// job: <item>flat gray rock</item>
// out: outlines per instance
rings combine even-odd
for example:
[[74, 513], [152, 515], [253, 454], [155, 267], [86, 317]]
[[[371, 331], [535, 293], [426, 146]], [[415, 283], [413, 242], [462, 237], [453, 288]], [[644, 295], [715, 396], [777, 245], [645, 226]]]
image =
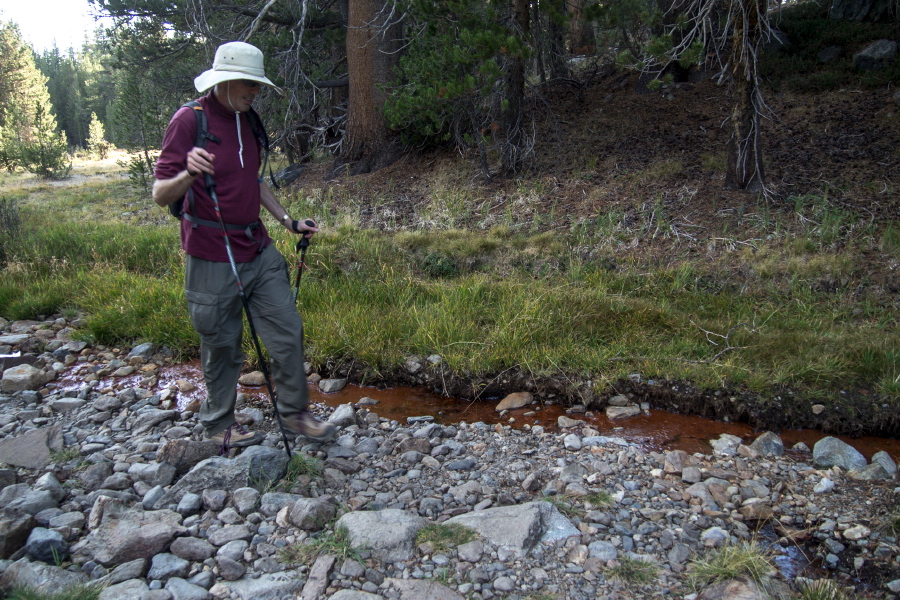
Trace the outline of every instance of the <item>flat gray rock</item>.
[[301, 588], [306, 578], [295, 570], [272, 573], [265, 573], [254, 579], [247, 578], [230, 582], [218, 582], [209, 590], [215, 597], [230, 597], [239, 600], [279, 600], [283, 597], [292, 597], [295, 592]]
[[60, 425], [51, 425], [53, 426], [35, 429], [13, 438], [8, 438], [0, 441], [0, 462], [12, 466], [23, 467], [29, 469], [42, 469], [51, 461], [51, 453], [63, 449], [63, 443], [62, 429]]
[[446, 523], [457, 523], [474, 530], [490, 542], [522, 556], [529, 554], [540, 541], [553, 542], [579, 534], [578, 530], [549, 502], [538, 501], [519, 505], [499, 507], [468, 513], [451, 518]]
[[347, 513], [338, 520], [337, 526], [347, 528], [353, 546], [370, 549], [381, 561], [391, 562], [409, 560], [416, 555], [415, 542], [416, 533], [428, 523], [421, 517], [399, 509], [386, 509], [379, 511], [360, 511]]
[[463, 596], [436, 581], [404, 579], [388, 579], [387, 582], [400, 592], [399, 600], [466, 600]]

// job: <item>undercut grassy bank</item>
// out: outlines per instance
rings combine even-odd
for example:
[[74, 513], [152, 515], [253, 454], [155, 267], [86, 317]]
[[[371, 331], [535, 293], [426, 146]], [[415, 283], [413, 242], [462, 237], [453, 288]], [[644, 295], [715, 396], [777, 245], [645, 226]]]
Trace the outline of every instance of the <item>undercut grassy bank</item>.
[[[398, 222], [396, 229], [362, 227], [364, 208], [320, 194], [289, 193], [283, 200], [293, 214], [316, 219], [323, 229], [310, 246], [298, 301], [305, 322], [309, 359], [322, 370], [355, 372], [369, 383], [395, 380], [409, 357], [441, 356], [444, 368], [458, 377], [484, 382], [513, 371], [534, 381], [556, 377], [599, 398], [614, 392], [617, 383], [639, 373], [643, 380], [684, 381], [701, 390], [743, 390], [758, 395], [760, 402], [788, 388], [807, 401], [847, 402], [846, 390], [887, 412], [896, 413], [900, 391], [900, 338], [892, 303], [867, 291], [865, 254], [887, 256], [897, 252], [896, 226], [878, 227], [847, 213], [835, 214], [828, 225], [827, 198], [797, 200], [792, 210], [755, 219], [739, 231], [711, 233], [699, 253], [693, 245], [671, 245], [680, 238], [660, 215], [626, 224], [618, 212], [549, 229], [542, 214], [485, 217], [478, 211], [459, 216], [463, 202], [444, 188], [423, 209], [428, 216], [454, 212], [453, 223], [467, 228], [430, 227]], [[16, 228], [9, 227], [0, 288], [0, 315], [7, 319], [36, 319], [58, 313], [84, 315], [83, 336], [104, 346], [155, 341], [188, 358], [197, 352], [198, 341], [188, 321], [182, 285], [183, 267], [176, 221], [120, 180], [61, 187], [31, 186], [7, 176], [1, 194], [17, 212]], [[296, 273], [295, 237], [270, 222], [276, 242], [291, 264], [291, 281]], [[627, 251], [636, 234], [648, 245], [668, 243], [661, 256], [649, 257]], [[841, 244], [834, 244], [834, 226], [841, 230]]]

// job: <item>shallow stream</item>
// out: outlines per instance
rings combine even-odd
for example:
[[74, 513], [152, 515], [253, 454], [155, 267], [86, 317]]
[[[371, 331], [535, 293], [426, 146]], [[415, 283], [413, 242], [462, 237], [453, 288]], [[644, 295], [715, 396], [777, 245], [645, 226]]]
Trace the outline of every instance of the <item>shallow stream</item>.
[[[711, 452], [710, 442], [724, 433], [735, 435], [749, 443], [761, 433], [744, 423], [732, 423], [652, 409], [643, 414], [623, 420], [610, 421], [603, 411], [569, 414], [566, 406], [554, 404], [513, 410], [502, 417], [495, 409], [499, 399], [470, 402], [439, 395], [426, 388], [400, 387], [381, 389], [349, 385], [339, 392], [323, 393], [314, 384], [309, 389], [311, 403], [323, 405], [333, 408], [343, 404], [357, 404], [365, 396], [378, 402], [368, 408], [382, 417], [404, 422], [410, 417], [429, 416], [439, 423], [446, 424], [469, 422], [501, 423], [521, 429], [526, 424], [543, 426], [547, 431], [557, 430], [557, 418], [564, 415], [583, 421], [604, 435], [618, 437], [649, 450], [660, 451], [683, 450], [689, 453], [701, 452], [707, 454]], [[180, 379], [190, 381], [198, 386], [194, 392], [179, 395], [179, 408], [183, 409], [192, 401], [202, 399], [204, 387], [199, 365], [195, 361], [160, 370], [159, 385], [163, 389]], [[857, 449], [869, 460], [878, 451], [886, 451], [896, 460], [900, 455], [900, 440], [865, 436], [861, 437], [835, 436]], [[811, 449], [816, 442], [829, 434], [814, 430], [781, 430], [779, 434], [788, 449], [801, 441]], [[265, 387], [253, 388], [241, 387], [240, 391], [267, 406], [270, 402]]]

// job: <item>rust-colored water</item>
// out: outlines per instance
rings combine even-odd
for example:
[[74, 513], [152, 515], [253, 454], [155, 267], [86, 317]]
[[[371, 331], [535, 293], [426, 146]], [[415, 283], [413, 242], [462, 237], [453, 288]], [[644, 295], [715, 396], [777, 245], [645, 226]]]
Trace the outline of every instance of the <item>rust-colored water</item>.
[[[446, 424], [468, 422], [502, 423], [519, 429], [526, 424], [543, 426], [548, 431], [557, 430], [557, 417], [564, 415], [583, 421], [603, 435], [620, 437], [650, 450], [662, 451], [679, 450], [710, 453], [709, 442], [726, 433], [740, 437], [749, 443], [758, 435], [749, 425], [676, 414], [658, 410], [620, 421], [609, 421], [603, 411], [567, 415], [565, 407], [558, 405], [533, 406], [511, 411], [501, 418], [495, 408], [497, 401], [468, 402], [438, 395], [425, 388], [400, 387], [384, 389], [349, 385], [339, 392], [325, 394], [312, 384], [309, 389], [311, 403], [334, 407], [347, 403], [356, 404], [365, 396], [378, 402], [368, 408], [379, 416], [403, 422], [409, 417], [432, 416], [436, 422]], [[204, 398], [205, 388], [199, 364], [195, 361], [163, 368], [159, 371], [157, 392], [174, 385], [177, 380], [187, 380], [198, 387], [195, 391], [179, 394], [178, 405], [183, 410], [190, 402]], [[837, 436], [861, 452], [869, 461], [875, 452], [885, 451], [895, 458], [900, 457], [900, 439]], [[811, 448], [818, 440], [828, 435], [816, 430], [784, 430], [779, 433], [787, 448], [801, 441]], [[265, 387], [255, 388], [242, 387], [240, 391], [254, 399], [253, 404], [270, 411], [270, 402]], [[77, 384], [74, 379], [64, 379], [57, 383], [62, 387]], [[119, 380], [118, 385], [137, 385], [137, 381]], [[100, 389], [113, 382], [106, 380], [101, 382]]]
[[[465, 421], [470, 423], [480, 421], [491, 424], [501, 422], [519, 429], [526, 424], [543, 426], [548, 431], [557, 430], [557, 418], [564, 415], [584, 422], [604, 435], [619, 437], [651, 450], [663, 451], [678, 450], [709, 453], [711, 448], [708, 442], [726, 433], [740, 437], [749, 443], [760, 434], [747, 424], [725, 422], [656, 410], [624, 420], [610, 421], [603, 411], [592, 411], [586, 414], [567, 414], [566, 407], [559, 405], [546, 405], [535, 410], [534, 406], [511, 411], [501, 418], [495, 408], [498, 401], [467, 402], [438, 395], [425, 388], [393, 388], [381, 390], [367, 387], [347, 386], [343, 391], [326, 394], [311, 387], [310, 401], [333, 407], [348, 403], [356, 403], [365, 396], [380, 402], [369, 408], [380, 416], [404, 422], [407, 417], [430, 415], [438, 422], [446, 424]], [[900, 457], [900, 440], [872, 437], [851, 438], [844, 436], [836, 436], [860, 451], [869, 461], [874, 453], [883, 450], [895, 457]], [[802, 441], [811, 448], [819, 440], [828, 435], [816, 430], [783, 430], [779, 434], [787, 448]]]

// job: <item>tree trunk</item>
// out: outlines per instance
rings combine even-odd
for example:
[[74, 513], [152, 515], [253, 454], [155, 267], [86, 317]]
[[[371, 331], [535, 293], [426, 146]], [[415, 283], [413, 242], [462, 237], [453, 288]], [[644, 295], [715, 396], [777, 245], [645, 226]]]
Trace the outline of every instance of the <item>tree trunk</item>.
[[590, 49], [592, 37], [589, 27], [584, 17], [584, 0], [565, 0], [567, 12], [569, 16], [569, 33], [568, 38], [569, 44], [569, 51], [575, 55], [588, 53]]
[[765, 182], [759, 125], [763, 104], [757, 72], [758, 53], [765, 23], [765, 0], [733, 0], [735, 15], [731, 57], [734, 101], [731, 118], [731, 134], [728, 144], [728, 158], [725, 184], [727, 188], [759, 192], [765, 190]]
[[568, 54], [565, 47], [565, 29], [563, 24], [558, 17], [557, 12], [561, 15], [564, 11], [564, 5], [562, 0], [555, 0], [554, 3], [559, 5], [549, 17], [548, 32], [548, 39], [549, 69], [551, 78], [563, 78], [569, 76], [568, 59]]
[[[523, 141], [525, 82], [525, 60], [523, 56], [512, 56], [509, 60], [507, 74], [506, 94], [507, 108], [504, 115], [505, 139], [502, 150], [501, 161], [502, 171], [506, 174], [516, 173], [519, 169], [524, 158]], [[527, 40], [529, 25], [529, 0], [513, 0], [513, 31], [515, 36], [523, 40]]]
[[387, 93], [386, 87], [392, 80], [401, 42], [399, 16], [391, 13], [392, 3], [384, 0], [350, 0], [346, 40], [349, 84], [348, 107], [346, 133], [342, 157], [343, 161], [356, 163], [350, 172], [356, 173], [367, 172], [384, 166], [391, 153], [384, 150], [390, 145], [386, 126], [381, 112]]

